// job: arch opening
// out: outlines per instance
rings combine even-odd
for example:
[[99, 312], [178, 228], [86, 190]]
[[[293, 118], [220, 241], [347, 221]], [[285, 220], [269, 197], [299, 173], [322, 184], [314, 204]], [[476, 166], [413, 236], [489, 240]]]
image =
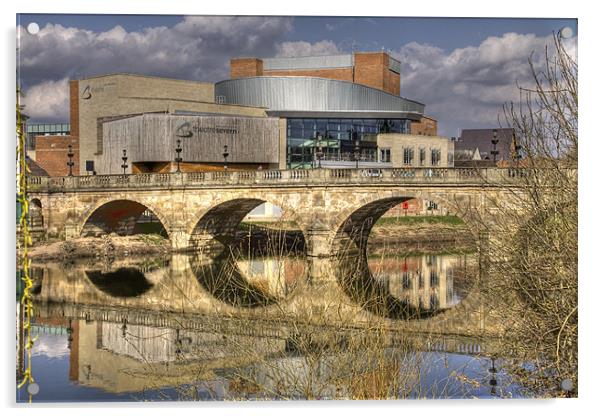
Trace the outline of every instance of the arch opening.
[[41, 201], [37, 198], [33, 198], [30, 202], [29, 207], [29, 216], [30, 226], [33, 228], [43, 228], [44, 224], [44, 220]]
[[231, 306], [248, 308], [265, 307], [278, 303], [290, 296], [299, 283], [306, 278], [309, 268], [304, 257], [305, 251], [305, 240], [303, 232], [295, 220], [292, 212], [284, 210], [279, 206], [257, 198], [228, 200], [214, 207], [201, 217], [191, 234], [191, 246], [195, 248], [196, 255], [191, 259], [191, 266], [200, 284], [217, 299]]
[[465, 298], [478, 279], [478, 262], [474, 238], [462, 220], [455, 216], [445, 207], [432, 201], [423, 201], [407, 196], [400, 196], [371, 201], [353, 212], [338, 229], [335, 241], [335, 250], [339, 267], [339, 282], [349, 297], [365, 309], [375, 314], [394, 319], [420, 319], [430, 317], [455, 306]]
[[305, 239], [302, 229], [295, 220], [292, 212], [285, 210], [281, 207], [261, 199], [251, 198], [240, 198], [224, 202], [212, 208], [199, 219], [190, 235], [190, 245], [195, 251], [209, 249], [220, 251], [226, 247], [235, 248], [240, 251], [244, 249], [246, 253], [269, 255], [305, 251]]
[[157, 234], [168, 239], [168, 233], [164, 225], [154, 212], [146, 206], [138, 202], [129, 200], [115, 200], [104, 204], [96, 209], [86, 220], [83, 226], [80, 234], [82, 237], [107, 235], [113, 233], [122, 236], [138, 234]]

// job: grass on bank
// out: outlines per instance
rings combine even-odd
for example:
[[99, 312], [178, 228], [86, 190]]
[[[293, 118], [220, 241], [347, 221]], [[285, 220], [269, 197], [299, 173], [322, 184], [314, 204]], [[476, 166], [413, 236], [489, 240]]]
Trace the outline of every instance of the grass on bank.
[[464, 222], [459, 217], [451, 215], [416, 216], [414, 214], [409, 216], [383, 217], [379, 218], [375, 225], [377, 226], [400, 225], [427, 224], [435, 224], [458, 225], [464, 225]]

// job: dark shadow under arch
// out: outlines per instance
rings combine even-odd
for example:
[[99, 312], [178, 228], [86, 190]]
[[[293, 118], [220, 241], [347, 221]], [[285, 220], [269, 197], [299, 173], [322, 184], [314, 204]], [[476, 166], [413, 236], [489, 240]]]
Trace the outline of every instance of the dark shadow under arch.
[[[164, 224], [156, 217], [155, 213], [146, 206], [136, 201], [122, 199], [108, 202], [97, 208], [86, 220], [81, 231], [81, 236], [95, 236], [115, 233], [122, 236], [127, 235], [151, 233], [160, 234], [168, 238], [168, 234]], [[155, 228], [143, 226], [139, 221], [144, 213], [150, 213], [150, 218], [154, 220]]]

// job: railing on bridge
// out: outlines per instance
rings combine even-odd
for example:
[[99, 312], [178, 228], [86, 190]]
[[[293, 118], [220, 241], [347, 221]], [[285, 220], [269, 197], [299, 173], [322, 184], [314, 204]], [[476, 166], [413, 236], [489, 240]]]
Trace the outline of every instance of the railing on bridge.
[[108, 188], [165, 188], [219, 186], [262, 186], [296, 184], [320, 185], [353, 184], [361, 185], [374, 183], [391, 184], [429, 183], [468, 184], [480, 185], [488, 183], [503, 183], [524, 175], [515, 169], [485, 168], [383, 168], [367, 169], [332, 169], [286, 170], [230, 171], [178, 173], [149, 173], [122, 175], [105, 175], [58, 177], [28, 177], [28, 183], [30, 191], [70, 190]]

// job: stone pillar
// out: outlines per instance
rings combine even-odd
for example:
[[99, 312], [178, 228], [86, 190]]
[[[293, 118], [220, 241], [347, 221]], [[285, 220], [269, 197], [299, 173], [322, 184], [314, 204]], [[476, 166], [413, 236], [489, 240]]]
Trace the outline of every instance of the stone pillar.
[[171, 228], [169, 235], [170, 235], [170, 239], [172, 251], [180, 252], [189, 250], [193, 247], [190, 246], [190, 236], [184, 227], [175, 226]]
[[73, 222], [69, 221], [67, 221], [64, 228], [65, 240], [75, 239], [75, 238], [79, 237], [79, 234], [76, 226]]
[[325, 281], [329, 281], [336, 280], [335, 272], [332, 266], [333, 257], [312, 257], [308, 257], [309, 271], [309, 276], [312, 284], [318, 282]]
[[308, 257], [330, 257], [332, 254], [331, 246], [330, 245], [331, 235], [330, 230], [318, 229], [311, 229], [306, 231], [305, 235], [308, 241], [306, 241], [306, 253]]

